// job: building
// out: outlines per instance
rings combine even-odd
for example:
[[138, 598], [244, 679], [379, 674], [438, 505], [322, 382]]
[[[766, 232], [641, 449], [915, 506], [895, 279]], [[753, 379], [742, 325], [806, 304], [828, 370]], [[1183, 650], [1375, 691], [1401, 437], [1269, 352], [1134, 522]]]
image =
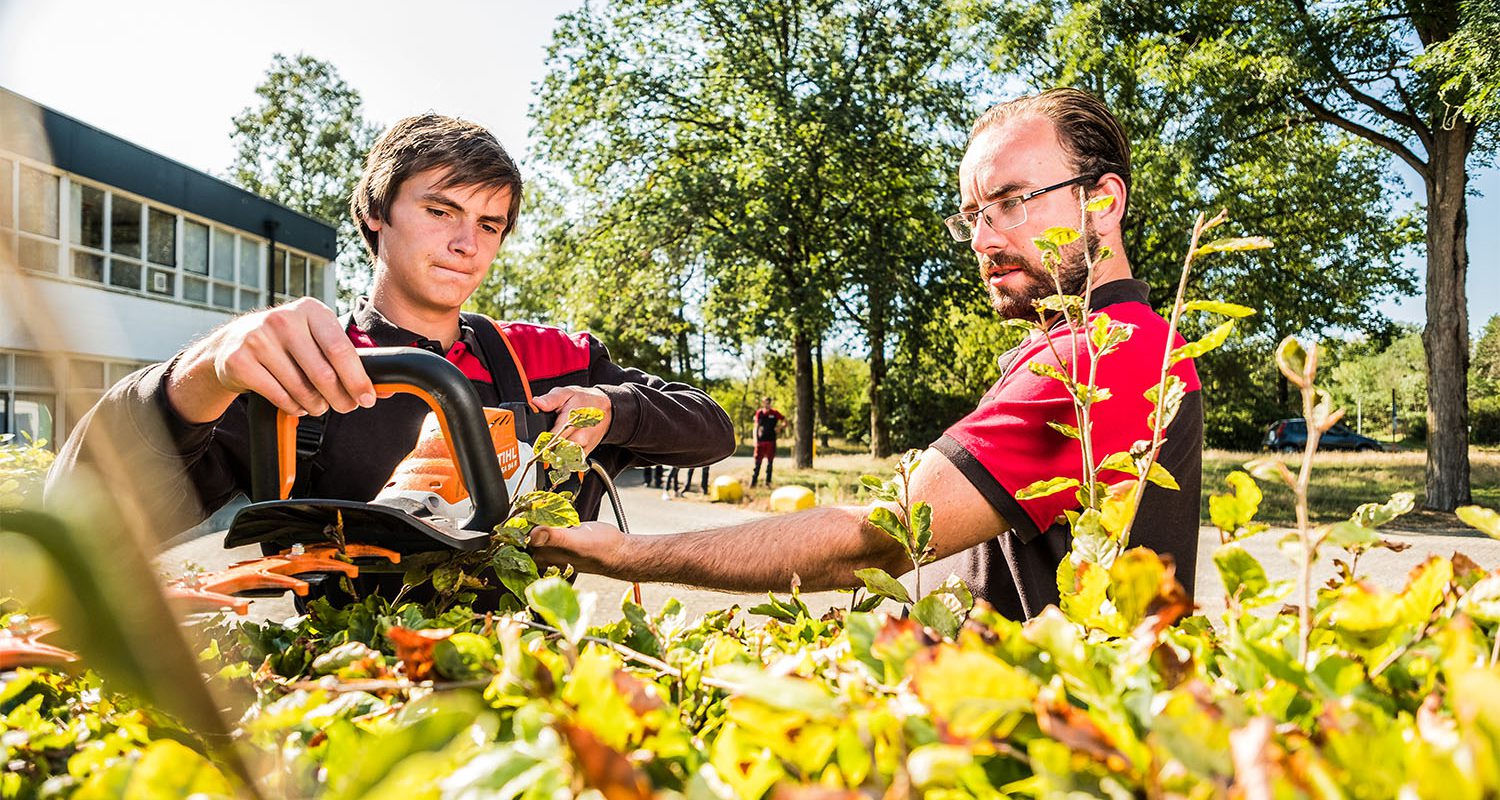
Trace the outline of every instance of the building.
[[[90, 406], [107, 387], [144, 364], [166, 359], [199, 336], [241, 312], [306, 295], [334, 305], [335, 228], [0, 88], [0, 257], [10, 252], [21, 270], [0, 269], [0, 431], [62, 442], [78, 410]], [[50, 370], [42, 350], [64, 354], [67, 369]], [[56, 335], [39, 343], [44, 328]]]

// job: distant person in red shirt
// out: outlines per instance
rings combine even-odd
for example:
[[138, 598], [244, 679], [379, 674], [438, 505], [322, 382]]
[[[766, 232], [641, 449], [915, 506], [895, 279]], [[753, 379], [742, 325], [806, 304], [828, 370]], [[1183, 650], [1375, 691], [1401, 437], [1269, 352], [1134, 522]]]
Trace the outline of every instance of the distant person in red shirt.
[[785, 428], [785, 416], [772, 407], [772, 397], [763, 397], [761, 407], [755, 412], [753, 420], [755, 435], [754, 468], [752, 474], [752, 487], [757, 486], [762, 459], [766, 467], [765, 479], [768, 486], [772, 483], [772, 471], [776, 449], [776, 441], [778, 434]]

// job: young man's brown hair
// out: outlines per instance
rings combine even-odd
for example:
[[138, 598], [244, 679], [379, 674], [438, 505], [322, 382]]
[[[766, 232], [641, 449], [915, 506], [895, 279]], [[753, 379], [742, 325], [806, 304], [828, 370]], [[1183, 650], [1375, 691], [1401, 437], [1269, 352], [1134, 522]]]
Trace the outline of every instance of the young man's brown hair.
[[986, 130], [1020, 117], [1039, 116], [1052, 122], [1062, 148], [1072, 162], [1077, 174], [1097, 177], [1107, 173], [1117, 174], [1125, 185], [1128, 195], [1131, 183], [1130, 147], [1128, 138], [1121, 124], [1100, 99], [1087, 92], [1072, 88], [1055, 88], [997, 104], [982, 115], [971, 129], [970, 142]]
[[368, 219], [387, 220], [391, 205], [402, 183], [412, 175], [435, 168], [447, 170], [438, 188], [477, 186], [495, 188], [510, 187], [511, 193], [504, 235], [509, 235], [515, 224], [522, 198], [523, 181], [516, 163], [490, 132], [477, 124], [429, 112], [400, 120], [379, 138], [368, 154], [364, 170], [350, 200], [350, 210], [361, 231], [372, 259], [376, 257], [377, 235], [364, 221]]

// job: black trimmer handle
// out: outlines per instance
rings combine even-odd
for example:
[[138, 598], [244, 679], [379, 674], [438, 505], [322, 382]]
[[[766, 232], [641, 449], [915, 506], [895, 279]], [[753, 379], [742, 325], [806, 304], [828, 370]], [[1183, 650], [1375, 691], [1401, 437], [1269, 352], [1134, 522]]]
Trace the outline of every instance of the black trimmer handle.
[[[424, 399], [436, 413], [457, 464], [460, 477], [473, 500], [473, 514], [458, 525], [463, 530], [490, 531], [507, 518], [511, 502], [493, 447], [480, 398], [467, 377], [454, 365], [439, 355], [415, 347], [361, 348], [359, 357], [380, 398], [399, 393], [413, 394]], [[250, 394], [248, 408], [250, 445], [251, 501], [256, 502], [287, 499], [296, 476], [296, 418], [286, 414], [262, 396]]]

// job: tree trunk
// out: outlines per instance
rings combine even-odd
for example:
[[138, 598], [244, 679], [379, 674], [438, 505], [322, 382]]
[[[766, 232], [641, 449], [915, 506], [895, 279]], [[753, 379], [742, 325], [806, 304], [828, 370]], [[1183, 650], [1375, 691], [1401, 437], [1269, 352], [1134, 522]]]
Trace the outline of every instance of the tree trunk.
[[892, 454], [883, 398], [883, 382], [888, 370], [884, 352], [886, 333], [885, 309], [877, 288], [872, 286], [870, 290], [870, 323], [868, 332], [869, 352], [868, 358], [870, 371], [867, 397], [870, 405], [870, 455], [876, 458], [884, 458]]
[[811, 338], [805, 331], [799, 330], [793, 336], [795, 375], [795, 433], [792, 451], [794, 468], [803, 469], [810, 468], [813, 462], [812, 451], [813, 438], [814, 402], [813, 348]]
[[826, 449], [829, 443], [829, 431], [824, 369], [822, 341], [820, 336], [816, 346], [815, 354], [816, 362], [816, 428], [820, 446]]
[[1460, 117], [1450, 127], [1434, 129], [1429, 161], [1430, 174], [1427, 184], [1427, 217], [1426, 322], [1423, 339], [1428, 375], [1428, 429], [1425, 506], [1448, 512], [1471, 501], [1468, 438], [1467, 377], [1469, 345], [1466, 287], [1467, 258], [1466, 159], [1473, 140], [1473, 124]]

